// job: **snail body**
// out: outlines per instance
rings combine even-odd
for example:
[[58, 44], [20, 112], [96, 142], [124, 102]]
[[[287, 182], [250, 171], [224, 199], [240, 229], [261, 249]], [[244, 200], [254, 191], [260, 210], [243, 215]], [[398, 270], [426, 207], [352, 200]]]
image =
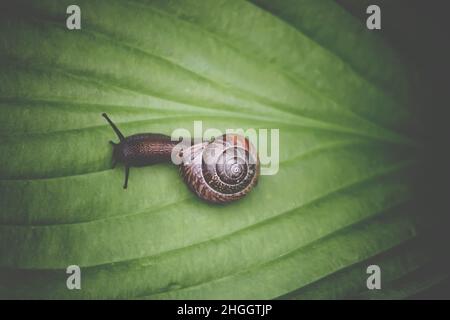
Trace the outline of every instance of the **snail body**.
[[[203, 142], [191, 145], [177, 151], [180, 162], [179, 166], [181, 175], [188, 186], [196, 195], [207, 202], [218, 203], [226, 203], [240, 199], [250, 192], [257, 183], [260, 169], [259, 160], [256, 150], [247, 138], [233, 134], [225, 134], [208, 142]], [[130, 167], [138, 167], [171, 161], [174, 148], [179, 145], [181, 141], [172, 141], [170, 137], [162, 134], [150, 133], [137, 134], [125, 137], [106, 114], [102, 114], [114, 130], [119, 139], [119, 143], [110, 142], [113, 146], [113, 166], [117, 163], [123, 163], [125, 167], [125, 181], [123, 186], [125, 190], [128, 185]]]

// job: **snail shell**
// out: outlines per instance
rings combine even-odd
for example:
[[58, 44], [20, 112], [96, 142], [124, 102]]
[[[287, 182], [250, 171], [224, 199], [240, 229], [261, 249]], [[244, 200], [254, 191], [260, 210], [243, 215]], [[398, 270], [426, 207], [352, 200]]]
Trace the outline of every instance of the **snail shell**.
[[250, 192], [257, 183], [260, 169], [259, 159], [255, 147], [250, 143], [248, 139], [239, 135], [231, 134], [226, 134], [217, 138], [210, 142], [205, 142], [194, 145], [182, 151], [182, 162], [180, 166], [180, 171], [183, 178], [191, 190], [204, 200], [214, 203], [226, 203], [240, 199]]

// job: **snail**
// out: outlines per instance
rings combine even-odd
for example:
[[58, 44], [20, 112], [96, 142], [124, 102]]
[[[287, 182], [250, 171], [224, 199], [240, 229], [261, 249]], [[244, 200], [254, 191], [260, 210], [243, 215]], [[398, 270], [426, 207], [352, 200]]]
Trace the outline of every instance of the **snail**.
[[107, 120], [119, 139], [119, 143], [109, 141], [113, 146], [113, 168], [118, 163], [123, 163], [125, 167], [125, 179], [123, 188], [127, 189], [130, 167], [137, 167], [172, 161], [174, 156], [178, 161], [181, 175], [188, 186], [196, 195], [207, 202], [216, 203], [227, 203], [240, 199], [249, 193], [257, 183], [260, 170], [259, 159], [255, 148], [247, 138], [236, 134], [225, 134], [208, 141], [183, 146], [179, 141], [172, 141], [170, 136], [154, 133], [140, 133], [125, 137], [107, 115], [103, 112], [102, 116]]

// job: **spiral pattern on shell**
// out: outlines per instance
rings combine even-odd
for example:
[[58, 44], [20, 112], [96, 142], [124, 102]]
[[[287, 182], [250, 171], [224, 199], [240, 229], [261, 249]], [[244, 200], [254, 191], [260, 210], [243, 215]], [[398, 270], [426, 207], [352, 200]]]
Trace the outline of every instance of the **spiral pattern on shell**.
[[216, 138], [210, 142], [205, 142], [194, 145], [183, 151], [182, 162], [180, 169], [183, 178], [192, 191], [196, 193], [201, 199], [214, 203], [225, 203], [237, 200], [245, 196], [257, 183], [260, 168], [259, 159], [255, 148], [248, 139], [242, 136], [233, 134], [226, 134]]

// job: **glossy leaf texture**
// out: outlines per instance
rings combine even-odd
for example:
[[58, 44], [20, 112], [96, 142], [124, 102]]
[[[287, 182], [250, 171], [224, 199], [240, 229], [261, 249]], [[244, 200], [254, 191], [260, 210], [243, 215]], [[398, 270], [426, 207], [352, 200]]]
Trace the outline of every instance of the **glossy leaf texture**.
[[[396, 281], [426, 267], [429, 257], [417, 227], [422, 217], [414, 211], [412, 174], [417, 168], [416, 152], [420, 145], [407, 133], [415, 115], [410, 109], [408, 72], [397, 55], [379, 37], [366, 33], [356, 19], [332, 1], [257, 1], [77, 0], [82, 12], [82, 30], [66, 29], [66, 8], [72, 1], [61, 0], [21, 1], [11, 1], [0, 20], [0, 140], [0, 296], [4, 298], [76, 298], [223, 299], [324, 298], [365, 297], [366, 266], [377, 262], [386, 269], [386, 280]], [[203, 128], [280, 129], [280, 166], [277, 175], [262, 176], [257, 187], [244, 200], [225, 206], [206, 204], [194, 196], [184, 185], [175, 166], [164, 164], [132, 169], [128, 190], [122, 190], [123, 167], [112, 169], [110, 140], [116, 137], [100, 115], [106, 111], [126, 135], [142, 132], [170, 133], [177, 128], [192, 130], [194, 121], [203, 121]], [[82, 271], [82, 290], [67, 290], [66, 266], [79, 265]], [[421, 286], [412, 279], [406, 286], [392, 282], [390, 294], [398, 298]]]

